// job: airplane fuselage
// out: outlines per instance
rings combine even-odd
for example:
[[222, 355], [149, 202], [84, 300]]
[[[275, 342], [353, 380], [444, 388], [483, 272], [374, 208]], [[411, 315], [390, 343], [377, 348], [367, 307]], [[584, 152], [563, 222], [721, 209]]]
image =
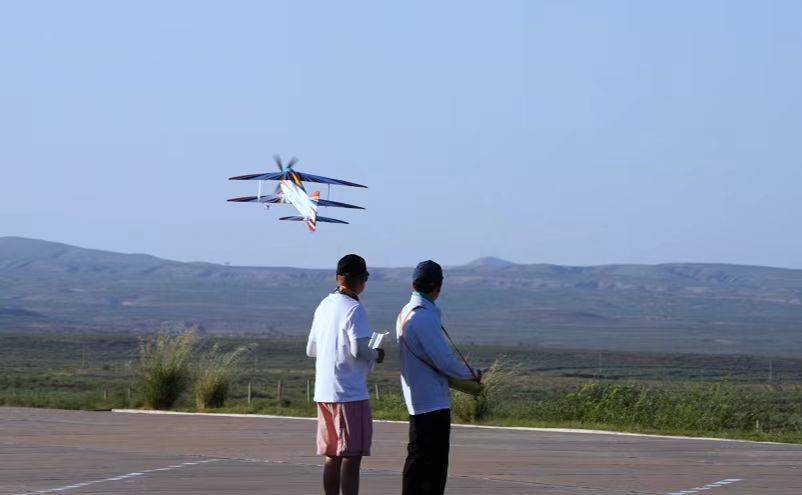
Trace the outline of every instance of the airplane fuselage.
[[287, 179], [281, 179], [279, 182], [282, 194], [285, 200], [294, 206], [299, 213], [307, 219], [312, 218], [316, 215], [316, 208], [314, 203], [309, 197], [303, 187], [298, 185], [291, 180]]

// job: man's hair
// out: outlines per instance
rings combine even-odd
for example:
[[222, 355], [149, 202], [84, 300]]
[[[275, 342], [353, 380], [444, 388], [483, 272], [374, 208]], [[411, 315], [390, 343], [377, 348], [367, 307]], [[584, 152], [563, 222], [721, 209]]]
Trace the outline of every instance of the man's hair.
[[350, 289], [356, 288], [358, 284], [365, 280], [365, 275], [337, 275], [338, 284]]
[[415, 290], [421, 293], [427, 294], [432, 292], [436, 290], [442, 286], [442, 280], [437, 282], [430, 280], [426, 278], [418, 278], [413, 281], [412, 285]]

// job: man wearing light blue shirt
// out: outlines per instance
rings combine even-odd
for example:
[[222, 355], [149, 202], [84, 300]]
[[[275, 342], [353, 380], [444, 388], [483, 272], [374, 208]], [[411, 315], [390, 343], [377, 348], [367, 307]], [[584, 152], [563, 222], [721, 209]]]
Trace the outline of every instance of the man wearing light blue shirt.
[[399, 343], [402, 390], [410, 416], [408, 454], [404, 468], [402, 495], [440, 495], [444, 493], [447, 478], [451, 417], [451, 399], [448, 378], [469, 379], [474, 377], [472, 370], [454, 355], [442, 331], [440, 310], [434, 302], [440, 296], [443, 280], [442, 267], [429, 259], [417, 265], [413, 274], [413, 293], [408, 304], [404, 306], [397, 320], [396, 330]]

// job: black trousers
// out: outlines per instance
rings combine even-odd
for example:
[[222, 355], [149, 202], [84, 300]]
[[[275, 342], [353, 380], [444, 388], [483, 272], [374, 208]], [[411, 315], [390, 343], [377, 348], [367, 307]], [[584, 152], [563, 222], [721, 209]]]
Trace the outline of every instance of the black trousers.
[[407, 447], [408, 453], [403, 472], [402, 495], [443, 495], [447, 481], [450, 439], [451, 417], [450, 408], [432, 412], [410, 416], [409, 442]]

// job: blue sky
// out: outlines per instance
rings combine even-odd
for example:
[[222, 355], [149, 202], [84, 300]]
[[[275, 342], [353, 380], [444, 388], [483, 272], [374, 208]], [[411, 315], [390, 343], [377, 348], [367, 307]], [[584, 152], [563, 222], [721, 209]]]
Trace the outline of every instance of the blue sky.
[[[171, 2], [6, 2], [0, 5], [0, 169], [0, 235], [20, 235], [126, 252], [145, 252], [172, 259], [328, 268], [344, 252], [361, 252], [372, 265], [399, 266], [430, 257], [452, 265], [490, 254], [517, 261], [576, 264], [712, 261], [802, 267], [800, 137], [802, 130], [802, 2], [537, 2]], [[335, 188], [331, 199], [364, 205], [367, 211], [328, 211], [324, 214], [353, 222], [348, 226], [324, 225], [312, 236], [298, 223], [278, 222], [279, 211], [225, 203], [226, 198], [254, 193], [254, 184], [226, 181], [230, 175], [274, 170], [271, 155], [299, 156], [298, 170], [369, 184], [369, 190]]]

